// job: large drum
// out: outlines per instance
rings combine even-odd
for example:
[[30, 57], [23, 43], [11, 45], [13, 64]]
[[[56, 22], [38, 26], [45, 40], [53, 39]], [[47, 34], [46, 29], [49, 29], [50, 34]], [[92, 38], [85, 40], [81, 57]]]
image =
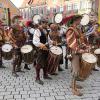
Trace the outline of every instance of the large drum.
[[30, 45], [25, 45], [21, 47], [22, 59], [23, 57], [24, 62], [28, 64], [32, 64], [33, 62], [33, 57], [34, 59], [33, 52], [33, 47]]
[[97, 61], [97, 59], [93, 54], [89, 53], [83, 53], [82, 55], [81, 64], [81, 68], [79, 73], [81, 78], [85, 80], [88, 76], [89, 77], [90, 74], [93, 68]]
[[3, 58], [6, 60], [11, 60], [13, 55], [12, 56], [13, 52], [12, 53], [13, 48], [12, 45], [8, 43], [7, 43], [2, 46]]
[[97, 64], [99, 68], [100, 66], [100, 48], [99, 48], [95, 50], [94, 53], [97, 57], [98, 59], [97, 60]]
[[60, 60], [61, 60], [62, 50], [60, 47], [56, 46], [52, 46], [50, 49], [49, 55], [48, 58], [48, 73], [51, 74], [55, 73], [59, 64]]

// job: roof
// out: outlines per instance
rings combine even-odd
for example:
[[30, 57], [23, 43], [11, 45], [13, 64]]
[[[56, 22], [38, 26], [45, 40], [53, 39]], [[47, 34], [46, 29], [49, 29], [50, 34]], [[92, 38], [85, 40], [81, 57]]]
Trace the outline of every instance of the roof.
[[12, 15], [16, 15], [19, 14], [20, 11], [19, 10], [10, 0], [0, 0], [0, 2], [3, 6], [4, 7], [2, 8], [0, 8], [0, 13], [2, 13], [4, 9], [2, 9], [5, 8], [9, 8], [11, 13], [11, 17]]
[[[45, 0], [33, 0], [32, 4], [30, 4], [30, 6], [38, 6], [38, 5], [45, 4]], [[30, 1], [30, 0], [24, 0], [20, 8], [23, 8], [29, 6], [28, 2]], [[32, 0], [31, 0], [32, 1]]]

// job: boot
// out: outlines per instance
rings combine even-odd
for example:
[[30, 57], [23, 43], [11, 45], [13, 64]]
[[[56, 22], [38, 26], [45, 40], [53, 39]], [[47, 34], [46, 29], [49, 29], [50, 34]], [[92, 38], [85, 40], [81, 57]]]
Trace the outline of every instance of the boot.
[[30, 69], [27, 64], [25, 64], [24, 69], [29, 70], [30, 70]]
[[64, 71], [59, 65], [58, 70], [59, 71]]
[[16, 72], [12, 72], [12, 75], [15, 77], [19, 77], [19, 76]]
[[1, 65], [0, 64], [0, 68], [7, 68], [5, 66]]
[[45, 79], [52, 80], [52, 78], [47, 75], [43, 77]]
[[36, 79], [35, 82], [41, 85], [45, 84], [44, 83], [42, 80], [38, 79]]

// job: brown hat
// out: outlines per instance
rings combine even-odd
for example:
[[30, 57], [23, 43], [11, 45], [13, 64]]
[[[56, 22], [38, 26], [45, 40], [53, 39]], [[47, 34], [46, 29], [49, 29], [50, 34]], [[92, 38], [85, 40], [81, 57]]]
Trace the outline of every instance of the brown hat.
[[51, 30], [57, 30], [58, 26], [55, 24], [51, 24], [50, 26]]

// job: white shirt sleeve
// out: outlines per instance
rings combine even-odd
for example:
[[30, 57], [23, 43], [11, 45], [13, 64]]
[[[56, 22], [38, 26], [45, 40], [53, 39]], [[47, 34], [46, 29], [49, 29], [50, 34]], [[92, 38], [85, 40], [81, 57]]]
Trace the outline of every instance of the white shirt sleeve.
[[53, 46], [53, 41], [51, 40], [49, 35], [48, 34], [48, 39], [49, 47]]
[[30, 30], [29, 28], [29, 32], [32, 34], [34, 34], [34, 30], [35, 31], [32, 27]]
[[33, 44], [37, 47], [39, 47], [42, 43], [41, 44], [40, 39], [41, 33], [39, 29], [37, 29], [34, 31], [33, 40]]
[[86, 33], [87, 37], [88, 36], [94, 32], [95, 32], [95, 28], [93, 27], [91, 27]]

